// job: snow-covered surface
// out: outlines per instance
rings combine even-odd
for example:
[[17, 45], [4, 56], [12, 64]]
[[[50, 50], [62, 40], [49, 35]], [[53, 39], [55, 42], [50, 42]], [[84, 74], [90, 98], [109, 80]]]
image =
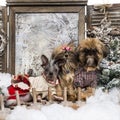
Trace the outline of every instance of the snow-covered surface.
[[118, 3], [120, 3], [120, 0], [88, 0], [88, 4], [87, 2], [88, 5], [92, 5], [105, 4], [110, 4], [115, 3], [113, 4]]
[[11, 86], [11, 78], [12, 78], [11, 74], [7, 73], [0, 73], [0, 87], [2, 90], [2, 94], [3, 92], [5, 96], [8, 96], [9, 94], [7, 88], [10, 84]]
[[6, 6], [6, 0], [0, 0], [0, 6]]
[[25, 107], [21, 107], [19, 106], [15, 108], [12, 112], [6, 119], [7, 120], [120, 120], [120, 107], [119, 103], [120, 99], [120, 95], [119, 90], [115, 89], [112, 90], [109, 94], [107, 93], [103, 93], [101, 89], [97, 89], [94, 97], [90, 97], [87, 101], [85, 105], [81, 107], [76, 110], [72, 109], [73, 108], [63, 106], [59, 104], [52, 104], [48, 106], [43, 106], [40, 110], [30, 109], [26, 109]]
[[10, 85], [11, 83], [11, 78], [12, 78], [11, 74], [7, 73], [0, 73], [0, 87], [4, 87], [2, 86], [6, 87]]
[[[50, 105], [42, 106], [41, 109], [27, 109], [23, 106], [19, 106], [14, 109], [7, 117], [6, 120], [120, 120], [120, 90], [114, 88], [108, 93], [102, 92], [102, 88], [98, 88], [95, 93], [95, 95], [87, 99], [86, 104], [76, 110], [75, 110], [70, 107], [64, 106], [59, 104], [55, 104], [55, 103]], [[2, 86], [6, 86], [10, 84], [11, 76], [10, 74], [6, 73], [0, 73], [0, 88], [2, 84]]]

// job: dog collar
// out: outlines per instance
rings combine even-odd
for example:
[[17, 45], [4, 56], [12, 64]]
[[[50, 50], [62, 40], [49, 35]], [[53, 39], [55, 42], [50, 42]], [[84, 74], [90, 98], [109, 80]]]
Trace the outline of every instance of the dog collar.
[[59, 84], [59, 80], [57, 79], [53, 81], [47, 80], [45, 74], [43, 72], [42, 75], [43, 77], [47, 82], [48, 83], [55, 86]]

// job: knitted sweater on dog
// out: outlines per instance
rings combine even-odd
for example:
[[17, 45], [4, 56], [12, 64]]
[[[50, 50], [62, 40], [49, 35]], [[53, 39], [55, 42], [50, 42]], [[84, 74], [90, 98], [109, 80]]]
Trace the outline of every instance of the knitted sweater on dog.
[[91, 71], [87, 72], [87, 71], [80, 67], [79, 67], [75, 73], [74, 79], [74, 83], [75, 87], [81, 87], [82, 88], [91, 87], [95, 88], [97, 85], [97, 79], [98, 71], [97, 70], [95, 71]]

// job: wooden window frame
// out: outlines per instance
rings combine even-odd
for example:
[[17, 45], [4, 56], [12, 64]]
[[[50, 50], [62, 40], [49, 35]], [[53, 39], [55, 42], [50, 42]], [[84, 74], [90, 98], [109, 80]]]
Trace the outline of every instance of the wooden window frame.
[[[87, 1], [86, 0], [82, 0], [82, 5], [81, 2], [79, 2], [77, 3], [78, 0], [74, 0], [74, 2], [72, 2], [72, 4], [66, 0], [62, 0], [62, 3], [58, 2], [55, 2], [55, 0], [49, 0], [49, 4], [48, 6], [48, 2], [38, 2], [38, 0], [35, 0], [34, 6], [33, 4], [31, 7], [32, 1], [33, 0], [25, 0], [23, 3], [23, 0], [17, 0], [17, 4], [15, 1], [16, 0], [8, 0], [7, 3], [9, 10], [9, 57], [8, 55], [9, 59], [7, 65], [8, 63], [8, 67], [9, 65], [8, 70], [11, 74], [15, 74], [15, 42], [15, 14], [24, 13], [77, 13], [79, 14], [78, 29], [78, 41], [85, 38], [85, 6], [87, 3]], [[37, 3], [39, 4], [36, 4]]]

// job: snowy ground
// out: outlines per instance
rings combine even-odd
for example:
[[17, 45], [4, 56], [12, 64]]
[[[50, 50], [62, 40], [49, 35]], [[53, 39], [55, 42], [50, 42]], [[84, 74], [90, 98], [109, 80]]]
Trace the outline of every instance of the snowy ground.
[[76, 110], [73, 109], [69, 107], [65, 107], [61, 105], [57, 104], [54, 104], [47, 106], [42, 107], [41, 110], [39, 110], [29, 109], [29, 110], [24, 107], [16, 107], [13, 111], [7, 118], [6, 120], [120, 120], [120, 115], [119, 94], [118, 90], [115, 89], [113, 90], [108, 94], [104, 93], [99, 89], [98, 88], [94, 97], [90, 97], [85, 105], [81, 107]]
[[[120, 120], [120, 103], [119, 105], [120, 99], [120, 93], [118, 89], [113, 89], [109, 94], [107, 93], [102, 92], [102, 90], [101, 89], [97, 89], [94, 96], [93, 96], [88, 99], [87, 100], [85, 105], [81, 107], [76, 110], [72, 109], [73, 108], [63, 106], [59, 104], [52, 104], [48, 106], [44, 106], [40, 109], [39, 110], [31, 109], [27, 109], [24, 107], [19, 107], [21, 106], [16, 107], [6, 119], [7, 120]], [[1, 79], [0, 86], [2, 82], [1, 77], [1, 73], [0, 75], [0, 81]], [[8, 73], [8, 79], [10, 79], [10, 75]], [[7, 81], [7, 76], [4, 80], [6, 79]], [[3, 78], [4, 78], [3, 74], [2, 77]]]

